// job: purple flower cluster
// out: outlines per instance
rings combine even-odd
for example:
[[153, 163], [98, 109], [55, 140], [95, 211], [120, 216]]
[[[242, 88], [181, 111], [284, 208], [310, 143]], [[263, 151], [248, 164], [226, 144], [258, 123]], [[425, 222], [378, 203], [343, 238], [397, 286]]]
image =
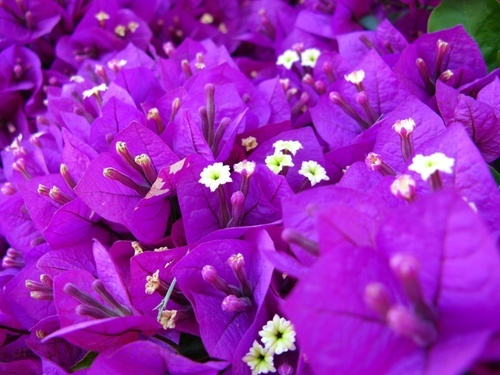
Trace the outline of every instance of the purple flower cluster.
[[440, 1], [310, 0], [80, 0], [0, 0], [0, 8], [0, 330], [0, 373], [49, 374], [291, 374], [491, 374], [500, 364], [500, 194], [492, 173], [500, 155], [500, 69], [488, 72], [480, 50], [462, 26], [427, 34], [428, 15]]

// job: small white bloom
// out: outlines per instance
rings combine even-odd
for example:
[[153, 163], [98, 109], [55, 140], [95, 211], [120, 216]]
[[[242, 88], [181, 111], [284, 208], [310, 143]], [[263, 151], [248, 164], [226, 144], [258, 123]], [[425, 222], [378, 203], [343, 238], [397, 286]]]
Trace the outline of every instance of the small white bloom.
[[176, 327], [176, 323], [175, 319], [178, 311], [176, 310], [162, 310], [159, 322], [163, 327], [166, 330], [170, 329], [174, 329]]
[[448, 157], [441, 152], [437, 152], [433, 154], [428, 156], [420, 154], [416, 155], [412, 160], [412, 164], [407, 168], [410, 170], [416, 172], [421, 175], [421, 177], [425, 182], [434, 172], [439, 171], [449, 174], [453, 174], [452, 168], [454, 165], [455, 160]]
[[356, 85], [362, 83], [365, 77], [365, 72], [362, 70], [358, 70], [350, 73], [351, 74], [344, 75], [344, 79], [347, 81]]
[[406, 199], [412, 199], [415, 193], [415, 189], [416, 183], [414, 179], [409, 175], [404, 174], [396, 177], [396, 178], [391, 185], [390, 189], [392, 194], [396, 196], [401, 196]]
[[208, 166], [201, 171], [199, 183], [203, 184], [207, 187], [213, 192], [220, 186], [228, 182], [232, 182], [230, 175], [230, 167], [219, 162]]
[[314, 48], [310, 48], [305, 50], [301, 53], [301, 65], [304, 66], [314, 67], [321, 53], [318, 49]]
[[158, 108], [154, 107], [148, 111], [147, 118], [149, 120], [157, 118], [159, 118], [159, 112]]
[[276, 372], [276, 368], [274, 367], [273, 354], [264, 348], [255, 340], [252, 346], [249, 351], [242, 359], [250, 368], [252, 371], [252, 375], [257, 375], [263, 373]]
[[221, 22], [218, 27], [219, 31], [224, 34], [227, 34], [229, 30], [228, 29], [224, 22]]
[[406, 133], [407, 134], [408, 134], [412, 133], [415, 127], [415, 123], [413, 119], [411, 118], [407, 118], [409, 119], [400, 120], [395, 123], [392, 127], [392, 128], [396, 133], [401, 134], [402, 130], [404, 129]]
[[298, 173], [302, 175], [307, 178], [310, 182], [312, 187], [313, 186], [323, 180], [330, 180], [326, 173], [326, 170], [319, 164], [315, 161], [311, 160], [312, 161], [303, 161], [301, 168]]
[[206, 24], [212, 24], [214, 21], [214, 17], [209, 13], [205, 13], [201, 16], [200, 21], [201, 23]]
[[71, 76], [69, 80], [71, 81], [69, 82], [82, 83], [85, 81], [84, 77], [83, 77], [79, 75], [74, 75], [72, 76]]
[[282, 152], [277, 152], [274, 154], [266, 157], [265, 162], [268, 168], [274, 172], [276, 174], [278, 174], [283, 168], [284, 167], [292, 167], [294, 166], [291, 155], [280, 153]]
[[259, 333], [261, 337], [266, 349], [270, 352], [278, 355], [285, 352], [295, 350], [295, 337], [296, 333], [292, 323], [284, 318], [275, 314], [272, 320], [268, 321], [267, 323]]
[[135, 32], [140, 25], [136, 22], [132, 22], [134, 21], [130, 22], [129, 23], [127, 26], [128, 30], [132, 33], [136, 33]]
[[248, 176], [252, 175], [255, 169], [256, 164], [252, 161], [245, 160], [233, 165], [234, 171], [241, 174], [244, 170], [246, 171], [247, 175]]
[[120, 24], [114, 28], [114, 33], [119, 36], [122, 37], [124, 37], [126, 34], [126, 30], [127, 30], [125, 26]]
[[159, 271], [160, 270], [156, 270], [156, 272], [151, 275], [146, 276], [145, 293], [149, 295], [153, 294], [160, 286]]
[[256, 138], [252, 136], [248, 136], [250, 137], [244, 138], [241, 141], [242, 146], [244, 146], [247, 152], [254, 149], [258, 146], [258, 143]]
[[[131, 245], [134, 250], [134, 255], [136, 255], [140, 254], [144, 252], [143, 248], [141, 247], [139, 242], [135, 241], [134, 240], [131, 244]], [[146, 287], [147, 289], [147, 286]]]
[[107, 20], [110, 18], [109, 14], [103, 11], [101, 11], [96, 14], [95, 15], [94, 17], [100, 22]]
[[107, 64], [109, 68], [115, 71], [115, 72], [120, 70], [121, 68], [127, 64], [127, 61], [123, 59], [119, 60], [115, 59], [109, 60]]
[[101, 83], [103, 84], [94, 87], [88, 90], [83, 91], [83, 98], [88, 98], [92, 96], [93, 95], [99, 95], [99, 92], [103, 92], [107, 90], [108, 87], [107, 86], [105, 83]]
[[300, 60], [300, 58], [297, 52], [293, 50], [286, 50], [284, 53], [279, 56], [278, 57], [276, 64], [278, 65], [282, 65], [287, 69], [291, 69], [292, 65], [296, 62]]
[[442, 49], [446, 50], [447, 49], [449, 44], [446, 42], [440, 39], [438, 39], [437, 44], [436, 42], [437, 46], [438, 49]]
[[288, 140], [289, 141], [278, 140], [273, 144], [273, 148], [274, 146], [276, 152], [283, 151], [285, 151], [284, 150], [289, 152], [295, 156], [297, 151], [300, 149], [304, 149], [303, 148], [302, 144], [298, 141], [294, 141]]

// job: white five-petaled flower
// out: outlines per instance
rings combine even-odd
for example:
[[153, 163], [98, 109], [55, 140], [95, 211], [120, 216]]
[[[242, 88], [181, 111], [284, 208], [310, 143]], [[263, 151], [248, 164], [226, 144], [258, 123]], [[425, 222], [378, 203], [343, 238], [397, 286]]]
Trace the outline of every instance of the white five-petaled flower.
[[245, 160], [233, 165], [233, 167], [234, 171], [241, 174], [245, 169], [247, 176], [249, 176], [253, 174], [255, 170], [256, 163], [252, 161]]
[[307, 178], [310, 182], [312, 187], [323, 180], [330, 180], [326, 173], [326, 171], [318, 162], [311, 160], [309, 161], [303, 161], [300, 169], [298, 173], [302, 175]]
[[392, 127], [392, 128], [396, 133], [401, 134], [402, 130], [404, 129], [406, 133], [407, 134], [408, 134], [412, 133], [415, 127], [415, 123], [413, 119], [411, 118], [407, 118], [409, 119], [400, 120], [395, 123]]
[[291, 155], [285, 154], [281, 152], [275, 152], [275, 154], [266, 157], [265, 162], [268, 168], [276, 174], [278, 174], [283, 168], [284, 167], [292, 167], [294, 166]]
[[305, 50], [301, 53], [301, 65], [304, 66], [308, 66], [314, 68], [319, 57], [321, 53], [318, 49], [314, 48], [310, 48]]
[[107, 20], [110, 18], [109, 14], [103, 11], [98, 11], [100, 12], [96, 13], [94, 17], [100, 22]]
[[129, 22], [127, 26], [128, 30], [132, 33], [136, 33], [135, 32], [140, 25], [136, 22], [132, 21], [133, 22]]
[[298, 61], [300, 60], [300, 58], [297, 52], [293, 50], [286, 50], [283, 54], [279, 55], [276, 64], [278, 65], [282, 65], [287, 69], [291, 69], [293, 64]]
[[115, 34], [121, 37], [124, 37], [126, 34], [126, 27], [124, 25], [118, 24], [114, 29]]
[[421, 177], [425, 182], [434, 172], [439, 171], [449, 174], [453, 174], [452, 168], [454, 165], [455, 160], [448, 157], [441, 152], [437, 152], [433, 154], [428, 156], [420, 154], [416, 155], [412, 160], [412, 164], [407, 168], [410, 170], [416, 172], [421, 175]]
[[113, 59], [109, 61], [108, 62], [107, 64], [109, 68], [115, 71], [119, 71], [121, 68], [127, 64], [127, 61], [123, 59], [117, 60], [118, 59]]
[[285, 151], [289, 152], [295, 156], [297, 151], [300, 149], [304, 149], [303, 148], [302, 144], [298, 141], [294, 141], [288, 140], [289, 141], [277, 140], [273, 145], [275, 152]]
[[244, 138], [241, 141], [242, 146], [244, 146], [247, 152], [250, 151], [254, 149], [258, 146], [258, 143], [256, 138], [252, 136], [248, 136], [250, 137]]
[[230, 167], [219, 162], [212, 165], [205, 167], [201, 173], [199, 183], [203, 184], [207, 187], [213, 192], [220, 186], [228, 182], [232, 182], [230, 175]]
[[365, 72], [362, 70], [358, 70], [350, 73], [351, 74], [344, 75], [344, 79], [349, 82], [357, 85], [358, 84], [362, 83], [365, 77]]
[[252, 346], [249, 351], [242, 359], [250, 368], [252, 371], [252, 375], [257, 375], [263, 373], [276, 372], [276, 368], [274, 366], [274, 361], [273, 354], [263, 347], [255, 340]]
[[104, 83], [101, 84], [92, 88], [88, 90], [83, 91], [83, 98], [88, 98], [92, 96], [93, 95], [99, 95], [99, 92], [103, 92], [107, 90], [108, 86]]
[[272, 320], [269, 320], [267, 323], [259, 333], [261, 337], [266, 349], [270, 352], [278, 355], [285, 352], [295, 350], [295, 337], [296, 333], [292, 323], [279, 315], [275, 314]]
[[409, 175], [404, 174], [396, 177], [396, 178], [392, 183], [390, 187], [391, 193], [396, 196], [400, 196], [406, 199], [412, 199], [415, 193], [415, 189], [416, 183], [414, 179]]

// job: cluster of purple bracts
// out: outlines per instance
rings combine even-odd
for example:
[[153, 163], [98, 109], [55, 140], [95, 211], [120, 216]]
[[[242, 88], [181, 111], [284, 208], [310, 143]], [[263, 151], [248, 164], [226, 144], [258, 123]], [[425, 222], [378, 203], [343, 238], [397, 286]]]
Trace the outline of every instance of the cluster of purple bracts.
[[491, 374], [500, 363], [500, 195], [490, 167], [500, 156], [500, 70], [488, 71], [477, 45], [461, 26], [430, 34], [425, 33], [429, 13], [440, 1], [310, 0], [294, 1], [234, 0], [0, 0], [0, 332], [0, 372], [24, 374], [260, 374], [264, 373], [291, 374]]

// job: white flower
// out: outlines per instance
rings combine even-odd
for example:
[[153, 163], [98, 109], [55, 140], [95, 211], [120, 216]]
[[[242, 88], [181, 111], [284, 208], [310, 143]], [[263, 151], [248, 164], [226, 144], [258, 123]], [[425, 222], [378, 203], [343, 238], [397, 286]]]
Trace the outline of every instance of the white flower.
[[156, 272], [151, 275], [147, 275], [146, 278], [147, 284], [146, 282], [145, 289], [145, 293], [149, 295], [153, 294], [160, 286], [159, 271], [160, 270], [156, 270]]
[[129, 22], [127, 26], [128, 30], [132, 33], [136, 33], [135, 32], [140, 25], [136, 22], [132, 22], [134, 21], [130, 22]]
[[454, 165], [455, 160], [448, 157], [441, 152], [437, 152], [433, 154], [428, 156], [420, 154], [416, 155], [412, 160], [412, 164], [408, 168], [409, 170], [414, 171], [421, 175], [421, 177], [425, 182], [434, 172], [439, 171], [449, 174], [453, 174], [452, 168]]
[[108, 67], [116, 72], [120, 70], [121, 68], [127, 64], [127, 61], [123, 59], [120, 60], [114, 59], [111, 60], [107, 62]]
[[392, 129], [397, 132], [395, 133], [401, 134], [402, 130], [404, 129], [406, 133], [407, 134], [408, 134], [412, 133], [415, 127], [415, 123], [413, 119], [411, 118], [407, 118], [409, 119], [400, 120], [395, 123], [392, 127]]
[[74, 75], [70, 77], [70, 82], [83, 83], [85, 81], [84, 77], [83, 77], [79, 75]]
[[274, 365], [273, 357], [273, 353], [271, 353], [265, 349], [255, 340], [252, 346], [249, 351], [242, 359], [250, 368], [252, 371], [252, 375], [256, 375], [258, 374], [272, 372], [272, 373], [276, 372]]
[[175, 319], [178, 311], [176, 310], [164, 310], [161, 312], [161, 316], [159, 322], [163, 327], [165, 330], [169, 329], [173, 329], [177, 326], [176, 325]]
[[233, 167], [234, 171], [241, 174], [244, 170], [246, 171], [247, 175], [248, 176], [252, 175], [255, 169], [256, 164], [252, 161], [245, 160], [233, 165]]
[[404, 174], [396, 177], [396, 178], [391, 185], [390, 189], [392, 194], [396, 196], [400, 196], [406, 199], [412, 199], [415, 193], [415, 189], [416, 183], [414, 179], [409, 175]]
[[291, 69], [293, 64], [296, 62], [300, 60], [299, 56], [297, 52], [293, 50], [286, 50], [283, 54], [279, 55], [276, 64], [278, 65], [282, 65], [287, 69]]
[[325, 169], [315, 161], [311, 160], [312, 161], [303, 161], [301, 168], [298, 173], [302, 175], [307, 178], [310, 182], [312, 187], [313, 186], [323, 180], [330, 180], [326, 173]]
[[251, 136], [244, 138], [241, 141], [242, 146], [244, 146], [247, 152], [251, 150], [256, 148], [258, 145], [257, 139], [255, 137]]
[[109, 14], [103, 11], [101, 11], [96, 14], [95, 15], [94, 17], [100, 22], [107, 20], [110, 18]]
[[304, 66], [314, 67], [321, 53], [319, 49], [313, 48], [312, 48], [304, 50], [301, 54], [301, 65]]
[[272, 320], [268, 321], [267, 323], [259, 333], [261, 337], [266, 349], [270, 352], [278, 355], [285, 352], [295, 350], [295, 337], [296, 333], [293, 324], [289, 321], [275, 314]]
[[115, 34], [121, 37], [124, 37], [126, 34], [126, 27], [124, 25], [118, 24], [114, 29]]
[[203, 184], [207, 187], [213, 192], [220, 186], [228, 182], [232, 182], [230, 175], [230, 167], [219, 162], [204, 168], [200, 175], [199, 183]]
[[87, 98], [92, 96], [93, 95], [99, 95], [99, 92], [103, 92], [107, 90], [108, 87], [107, 86], [105, 83], [101, 83], [103, 84], [94, 87], [88, 90], [83, 91], [83, 98]]
[[298, 141], [294, 141], [288, 140], [289, 141], [277, 140], [273, 145], [274, 149], [275, 147], [275, 152], [279, 152], [285, 150], [289, 152], [295, 156], [297, 151], [300, 149], [304, 149], [303, 148], [302, 144]]
[[351, 74], [344, 75], [344, 79], [347, 81], [356, 85], [362, 83], [365, 77], [365, 72], [362, 70], [358, 70], [350, 73]]
[[204, 13], [200, 19], [200, 22], [204, 24], [212, 24], [214, 21], [214, 17], [209, 13]]
[[268, 168], [274, 172], [276, 174], [278, 174], [285, 166], [288, 167], [292, 167], [294, 166], [291, 155], [280, 153], [282, 152], [277, 152], [274, 154], [266, 157], [265, 162]]

